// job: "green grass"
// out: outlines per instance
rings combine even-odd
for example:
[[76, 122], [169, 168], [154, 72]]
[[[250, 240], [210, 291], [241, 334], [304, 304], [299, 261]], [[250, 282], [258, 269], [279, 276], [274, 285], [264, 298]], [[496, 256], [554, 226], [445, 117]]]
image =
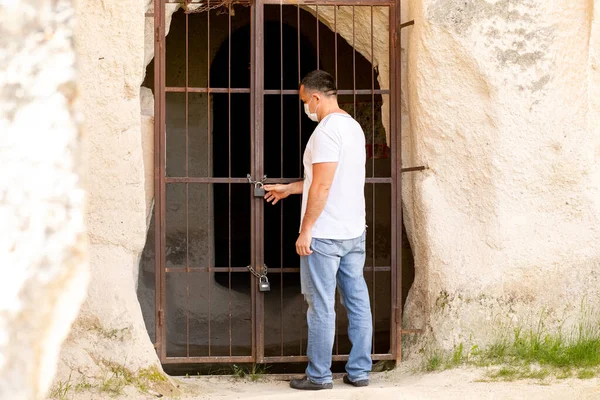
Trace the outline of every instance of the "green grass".
[[258, 380], [267, 372], [268, 368], [269, 367], [261, 364], [253, 364], [249, 374], [251, 380], [254, 382]]
[[442, 369], [442, 367], [445, 367], [444, 358], [444, 356], [439, 353], [437, 351], [427, 358], [425, 364], [424, 368], [425, 370], [430, 372], [432, 371], [436, 371]]
[[73, 387], [71, 383], [71, 374], [67, 380], [68, 381], [61, 381], [57, 382], [57, 384], [53, 386], [49, 393], [49, 397], [59, 400], [66, 400], [70, 391]]
[[548, 334], [544, 335], [534, 332], [523, 333], [519, 330], [515, 330], [513, 341], [503, 341], [492, 346], [484, 353], [484, 357], [495, 363], [517, 361], [528, 363], [538, 363], [542, 365], [559, 368], [583, 368], [600, 366], [600, 336], [581, 331], [574, 337], [568, 338], [561, 335], [552, 336]]
[[98, 391], [114, 395], [119, 395], [123, 394], [123, 390], [126, 386], [133, 385], [135, 380], [134, 374], [122, 365], [114, 363], [106, 363], [107, 368], [101, 381], [98, 386]]
[[238, 378], [244, 378], [248, 377], [252, 382], [258, 381], [267, 371], [269, 367], [259, 364], [254, 364], [250, 367], [246, 368], [234, 364], [232, 367], [232, 375]]
[[512, 337], [502, 339], [482, 351], [478, 346], [474, 346], [467, 352], [462, 343], [455, 347], [452, 352], [443, 353], [439, 351], [433, 351], [424, 361], [423, 369], [427, 371], [437, 371], [456, 367], [462, 365], [485, 367], [501, 366], [500, 370], [494, 367], [488, 376], [493, 379], [505, 380], [524, 379], [543, 379], [551, 375], [560, 379], [564, 379], [575, 376], [581, 379], [588, 379], [600, 374], [600, 325], [581, 324], [576, 333], [568, 336], [561, 334], [552, 335], [545, 332], [541, 323], [537, 329], [525, 332], [519, 329], [514, 331]]
[[498, 378], [503, 380], [510, 381], [515, 380], [520, 371], [518, 369], [511, 367], [503, 367], [498, 370], [499, 371], [494, 372], [489, 375], [492, 378]]
[[580, 371], [579, 370], [577, 377], [580, 379], [590, 379], [595, 377], [597, 373], [598, 372], [590, 369], [585, 369]]
[[244, 378], [246, 375], [245, 369], [244, 368], [234, 364], [232, 367], [232, 374], [237, 377], [240, 378]]
[[536, 366], [528, 365], [517, 366], [511, 365], [505, 365], [498, 368], [491, 368], [486, 374], [488, 381], [494, 381], [498, 380], [505, 381], [512, 381], [520, 379], [534, 379], [542, 382], [549, 376], [553, 375], [553, 371], [547, 368], [541, 368]]
[[123, 395], [125, 387], [129, 386], [137, 388], [141, 392], [146, 393], [157, 384], [159, 385], [168, 381], [165, 375], [156, 367], [142, 369], [134, 373], [123, 365], [106, 360], [102, 360], [102, 364], [104, 372], [100, 378], [91, 382], [83, 379], [75, 385], [71, 383], [71, 377], [65, 382], [61, 381], [56, 383], [51, 390], [49, 394], [50, 398], [58, 400], [67, 400], [70, 391], [79, 392], [87, 391], [106, 394], [114, 396]]

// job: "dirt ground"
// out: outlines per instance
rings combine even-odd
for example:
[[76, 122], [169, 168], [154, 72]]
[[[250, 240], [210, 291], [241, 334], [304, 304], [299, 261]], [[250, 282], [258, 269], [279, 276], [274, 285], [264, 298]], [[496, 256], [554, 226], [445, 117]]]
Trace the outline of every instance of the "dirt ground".
[[[279, 400], [408, 400], [539, 400], [557, 399], [576, 400], [600, 400], [600, 378], [584, 379], [568, 379], [522, 380], [510, 382], [499, 381], [487, 382], [484, 369], [463, 369], [459, 368], [436, 373], [414, 373], [408, 370], [395, 371], [373, 374], [369, 388], [355, 388], [344, 384], [341, 379], [334, 380], [334, 389], [314, 392], [299, 391], [289, 388], [289, 383], [266, 375], [253, 382], [248, 378], [240, 378], [219, 376], [185, 377], [172, 378], [181, 391], [177, 397], [163, 396], [160, 399], [187, 400]], [[134, 387], [126, 387], [123, 394], [119, 396], [110, 393], [86, 392], [71, 392], [60, 398], [67, 400], [148, 400], [160, 398], [155, 394], [140, 394]]]
[[521, 400], [544, 399], [600, 399], [600, 378], [582, 380], [578, 379], [549, 379], [541, 381], [484, 382], [484, 371], [475, 369], [455, 369], [437, 373], [416, 374], [405, 371], [395, 371], [372, 375], [371, 384], [368, 388], [356, 388], [346, 385], [339, 379], [335, 381], [333, 390], [310, 392], [297, 391], [289, 388], [288, 382], [277, 381], [267, 377], [255, 382], [249, 380], [236, 378], [205, 377], [177, 378], [185, 400], [200, 400], [206, 399], [225, 400], [242, 399], [249, 400], [282, 399], [297, 400], [320, 399], [343, 400], [372, 400], [454, 399], [460, 400], [473, 399], [517, 399]]

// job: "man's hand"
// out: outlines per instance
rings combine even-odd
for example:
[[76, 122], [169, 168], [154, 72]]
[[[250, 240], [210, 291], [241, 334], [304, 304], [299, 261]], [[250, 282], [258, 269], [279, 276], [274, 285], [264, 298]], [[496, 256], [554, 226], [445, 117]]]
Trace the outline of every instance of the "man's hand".
[[272, 202], [273, 206], [280, 200], [287, 198], [292, 193], [290, 189], [290, 185], [284, 184], [276, 184], [272, 185], [265, 185], [264, 188], [266, 192], [264, 197], [267, 202]]
[[312, 240], [312, 232], [308, 231], [309, 232], [301, 232], [297, 241], [296, 246], [297, 254], [301, 256], [307, 256], [313, 253], [310, 248]]

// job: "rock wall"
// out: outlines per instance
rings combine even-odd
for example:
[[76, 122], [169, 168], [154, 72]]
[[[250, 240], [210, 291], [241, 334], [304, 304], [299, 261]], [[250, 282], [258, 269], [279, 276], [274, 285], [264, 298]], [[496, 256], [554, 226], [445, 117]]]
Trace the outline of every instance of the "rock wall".
[[583, 318], [594, 318], [589, 305], [596, 307], [600, 298], [598, 276], [600, 265], [600, 159], [598, 46], [599, 1], [561, 0], [546, 1], [516, 0], [411, 0], [410, 19], [415, 19], [408, 44], [408, 94], [410, 129], [405, 140], [405, 162], [429, 165], [427, 172], [405, 176], [404, 196], [408, 231], [415, 257], [416, 278], [404, 313], [405, 327], [426, 329], [426, 333], [407, 347], [409, 351], [422, 349], [426, 343], [448, 349], [464, 341], [483, 346], [514, 327], [529, 327], [541, 320], [549, 330], [568, 330]]
[[84, 226], [84, 194], [82, 188], [81, 138], [77, 123], [75, 73], [75, 53], [73, 45], [73, 6], [70, 0], [50, 1], [19, 0], [0, 4], [0, 121], [0, 160], [3, 166], [0, 175], [0, 265], [4, 266], [0, 288], [0, 398], [13, 400], [42, 398], [47, 393], [55, 373], [60, 348], [83, 300], [88, 280]]
[[[161, 370], [151, 341], [146, 331], [136, 293], [137, 276], [139, 259], [146, 238], [147, 218], [152, 206], [152, 175], [147, 171], [153, 167], [153, 141], [142, 135], [142, 122], [145, 128], [151, 123], [147, 105], [141, 118], [140, 85], [144, 76], [144, 47], [145, 3], [137, 1], [106, 1], [101, 4], [90, 0], [79, 0], [77, 9], [76, 48], [79, 59], [79, 81], [86, 139], [89, 173], [87, 184], [88, 204], [86, 220], [89, 232], [91, 281], [88, 297], [62, 352], [59, 380], [98, 377], [117, 364], [133, 372], [146, 369]], [[152, 104], [146, 95], [144, 104]]]

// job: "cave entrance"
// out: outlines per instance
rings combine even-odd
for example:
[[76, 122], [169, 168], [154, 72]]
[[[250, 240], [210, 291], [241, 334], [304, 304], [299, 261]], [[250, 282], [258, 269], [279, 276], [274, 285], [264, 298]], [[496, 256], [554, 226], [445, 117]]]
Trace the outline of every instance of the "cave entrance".
[[[362, 125], [367, 141], [367, 259], [364, 272], [370, 292], [374, 322], [373, 360], [398, 360], [401, 356], [402, 263], [403, 233], [401, 216], [400, 161], [399, 71], [395, 72], [400, 50], [394, 46], [399, 18], [396, 1], [381, 0], [330, 2], [284, 5], [277, 1], [263, 1], [252, 4], [234, 4], [212, 9], [184, 0], [171, 19], [169, 34], [165, 35], [165, 16], [174, 3], [156, 0], [157, 38], [151, 80], [155, 98], [156, 163], [158, 173], [153, 220], [155, 259], [155, 296], [153, 325], [157, 351], [163, 364], [265, 363], [269, 364], [306, 362], [306, 306], [300, 293], [299, 262], [294, 246], [299, 226], [300, 197], [287, 199], [274, 207], [255, 197], [246, 175], [258, 180], [267, 175], [267, 183], [288, 183], [302, 178], [302, 151], [315, 125], [304, 115], [297, 91], [300, 78], [313, 69], [325, 69], [337, 79], [340, 105]], [[334, 361], [346, 361], [350, 348], [345, 310], [338, 300]], [[258, 279], [249, 272], [248, 265], [260, 273], [267, 265], [271, 291], [259, 292]]]

